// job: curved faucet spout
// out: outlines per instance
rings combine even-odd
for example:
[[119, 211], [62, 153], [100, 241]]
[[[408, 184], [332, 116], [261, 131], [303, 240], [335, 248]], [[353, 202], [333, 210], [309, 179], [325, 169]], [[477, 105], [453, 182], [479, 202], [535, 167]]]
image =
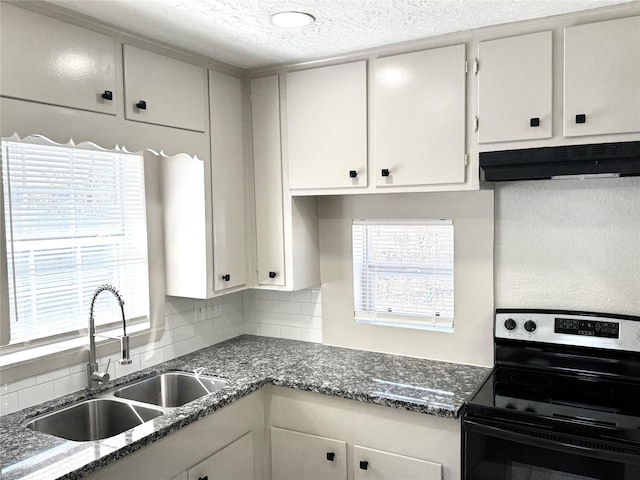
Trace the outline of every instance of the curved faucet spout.
[[129, 337], [126, 333], [126, 323], [124, 311], [124, 301], [116, 288], [111, 285], [105, 284], [99, 286], [95, 291], [91, 300], [89, 318], [89, 361], [87, 367], [87, 379], [89, 388], [96, 386], [100, 383], [106, 383], [110, 379], [108, 372], [99, 372], [96, 356], [96, 352], [95, 337], [96, 337], [95, 328], [94, 309], [96, 300], [99, 294], [104, 291], [112, 293], [118, 302], [121, 311], [122, 321], [123, 335], [119, 337], [121, 344], [121, 358], [118, 363], [125, 365], [132, 363], [129, 352]]

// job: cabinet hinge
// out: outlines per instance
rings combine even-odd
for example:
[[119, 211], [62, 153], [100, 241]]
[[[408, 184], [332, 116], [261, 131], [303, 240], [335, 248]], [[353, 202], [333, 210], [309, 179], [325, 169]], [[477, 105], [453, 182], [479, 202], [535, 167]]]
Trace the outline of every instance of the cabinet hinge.
[[474, 116], [474, 132], [478, 132], [479, 128], [479, 118], [478, 116]]
[[469, 73], [468, 72], [468, 62], [469, 61], [465, 60], [465, 74]]
[[479, 60], [480, 59], [476, 58], [474, 60], [474, 75], [477, 76], [479, 71]]
[[469, 154], [465, 153], [464, 158], [464, 163], [465, 167], [468, 166], [468, 155]]

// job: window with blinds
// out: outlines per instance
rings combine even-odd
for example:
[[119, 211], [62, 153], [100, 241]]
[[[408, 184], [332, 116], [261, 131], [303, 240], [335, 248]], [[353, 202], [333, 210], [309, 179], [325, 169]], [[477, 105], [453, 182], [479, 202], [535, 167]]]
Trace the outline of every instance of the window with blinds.
[[352, 226], [355, 321], [406, 327], [440, 329], [452, 332], [454, 315], [454, 228], [452, 220], [354, 220]]
[[[68, 336], [87, 328], [90, 302], [96, 287], [105, 283], [114, 285], [124, 297], [126, 319], [149, 318], [149, 301], [146, 216], [143, 159], [141, 155], [76, 147], [2, 140], [2, 172], [7, 254], [11, 345], [22, 344], [47, 337]], [[120, 323], [121, 316], [116, 300], [102, 294], [96, 307], [96, 324]]]

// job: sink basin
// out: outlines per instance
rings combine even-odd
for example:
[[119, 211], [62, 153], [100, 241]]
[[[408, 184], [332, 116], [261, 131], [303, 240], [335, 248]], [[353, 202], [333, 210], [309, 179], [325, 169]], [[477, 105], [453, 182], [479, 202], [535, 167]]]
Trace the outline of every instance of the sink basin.
[[228, 384], [228, 381], [222, 379], [192, 374], [176, 372], [171, 372], [157, 375], [132, 385], [120, 389], [114, 392], [114, 396], [126, 399], [155, 405], [167, 408], [180, 406], [219, 390]]
[[116, 435], [150, 420], [163, 414], [162, 410], [134, 405], [120, 401], [107, 399], [93, 399], [79, 403], [67, 408], [37, 418], [27, 423], [26, 427], [37, 431], [74, 441], [87, 441], [104, 439]]

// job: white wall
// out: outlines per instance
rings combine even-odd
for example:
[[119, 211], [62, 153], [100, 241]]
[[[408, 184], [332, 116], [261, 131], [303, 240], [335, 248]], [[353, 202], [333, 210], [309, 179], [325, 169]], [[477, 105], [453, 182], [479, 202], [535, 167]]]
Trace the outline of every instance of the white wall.
[[[238, 293], [208, 300], [197, 300], [173, 297], [166, 297], [166, 328], [161, 339], [140, 347], [133, 348], [131, 352], [132, 365], [123, 366], [118, 364], [118, 354], [98, 358], [101, 370], [105, 370], [109, 357], [112, 361], [109, 370], [112, 379], [132, 373], [236, 336], [243, 333], [242, 294]], [[0, 384], [0, 414], [5, 414], [82, 389], [86, 387], [86, 361], [72, 366], [58, 369], [10, 383]]]
[[640, 178], [510, 182], [496, 185], [495, 292], [496, 308], [520, 307], [525, 308], [553, 308], [640, 315]]
[[[319, 201], [323, 326], [323, 342], [328, 344], [397, 354], [490, 366], [493, 362], [492, 324], [493, 320], [493, 243], [494, 213], [493, 190], [470, 192], [322, 197]], [[351, 227], [352, 219], [454, 219], [455, 268], [454, 272], [455, 304], [454, 333], [449, 333], [358, 323], [353, 320], [354, 305], [353, 298]]]

